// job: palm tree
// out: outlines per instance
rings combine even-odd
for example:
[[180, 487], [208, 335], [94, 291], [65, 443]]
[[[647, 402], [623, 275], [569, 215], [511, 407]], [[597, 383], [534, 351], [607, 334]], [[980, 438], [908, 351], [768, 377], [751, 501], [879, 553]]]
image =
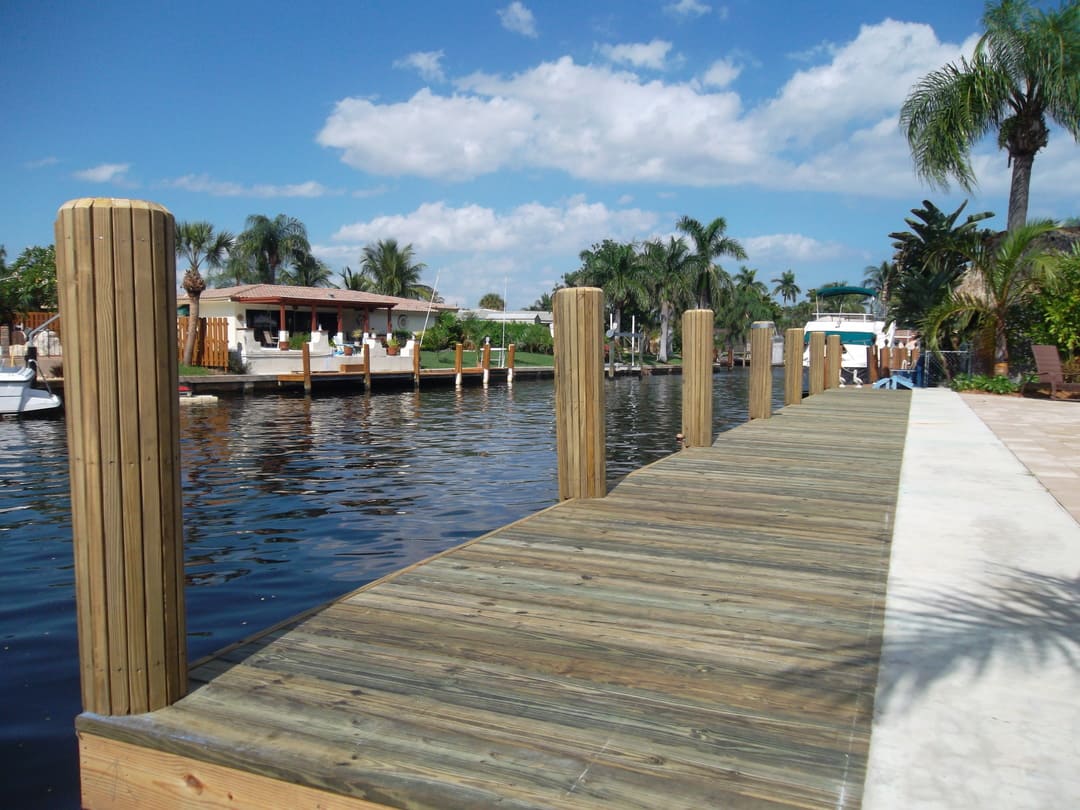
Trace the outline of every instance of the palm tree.
[[176, 227], [175, 249], [177, 257], [188, 262], [189, 266], [182, 279], [182, 287], [188, 295], [190, 301], [187, 333], [182, 358], [183, 365], [191, 365], [199, 320], [200, 298], [207, 285], [199, 270], [204, 261], [209, 268], [220, 268], [233, 248], [235, 239], [232, 234], [226, 231], [215, 232], [211, 223], [204, 221], [192, 222], [181, 222]]
[[952, 248], [967, 243], [979, 232], [978, 223], [992, 216], [992, 211], [968, 215], [960, 226], [955, 224], [968, 202], [963, 203], [953, 212], [948, 215], [928, 200], [923, 200], [923, 207], [910, 210], [915, 217], [904, 219], [911, 231], [889, 233], [895, 249], [894, 259], [896, 274], [889, 292], [891, 318], [903, 325], [915, 325], [946, 296], [962, 272], [966, 263], [965, 255]]
[[718, 313], [718, 325], [726, 334], [726, 344], [728, 351], [728, 366], [733, 368], [735, 345], [744, 345], [748, 342], [751, 325], [754, 321], [774, 319], [776, 304], [770, 301], [767, 287], [756, 279], [756, 270], [743, 266], [733, 279], [732, 295]]
[[738, 259], [746, 259], [746, 252], [738, 241], [725, 235], [726, 223], [724, 218], [718, 217], [706, 225], [688, 216], [684, 216], [677, 222], [676, 227], [691, 238], [695, 252], [695, 287], [697, 294], [699, 308], [708, 310], [720, 297], [721, 292], [730, 290], [730, 277], [714, 260], [720, 256], [725, 255]]
[[505, 302], [502, 296], [494, 292], [483, 295], [478, 303], [478, 307], [482, 309], [496, 310], [501, 311], [505, 310]]
[[540, 297], [525, 309], [528, 311], [551, 312], [553, 307], [552, 293], [543, 293]]
[[646, 283], [653, 301], [659, 301], [660, 334], [658, 362], [668, 363], [672, 331], [670, 322], [677, 310], [690, 303], [693, 298], [691, 287], [692, 281], [689, 270], [693, 260], [688, 246], [682, 238], [670, 237], [666, 244], [659, 240], [646, 242], [641, 259], [647, 278]]
[[993, 328], [995, 374], [1007, 375], [1009, 359], [1007, 333], [1010, 314], [1016, 307], [1025, 303], [1044, 285], [1053, 280], [1053, 261], [1049, 254], [1039, 251], [1034, 243], [1042, 235], [1055, 227], [1049, 220], [1029, 224], [1008, 233], [999, 245], [986, 239], [972, 238], [961, 250], [970, 263], [969, 274], [972, 290], [963, 285], [947, 297], [926, 316], [922, 329], [929, 347], [937, 351], [942, 329], [949, 322], [961, 331], [971, 325]]
[[283, 272], [281, 281], [289, 286], [320, 287], [332, 286], [330, 282], [332, 273], [329, 267], [310, 253], [302, 251], [293, 257], [291, 264], [291, 269]]
[[342, 282], [342, 288], [348, 290], [364, 292], [371, 292], [371, 280], [362, 272], [354, 271], [346, 265], [341, 272]]
[[601, 243], [579, 253], [583, 268], [577, 274], [582, 283], [603, 288], [608, 304], [611, 308], [615, 329], [620, 331], [623, 310], [630, 305], [643, 310], [647, 305], [647, 294], [642, 266], [636, 254], [635, 247], [632, 243], [619, 243], [612, 240], [605, 240]]
[[869, 265], [864, 268], [863, 282], [865, 286], [878, 291], [879, 299], [883, 304], [888, 302], [890, 292], [896, 280], [897, 274], [897, 268], [895, 262], [883, 261], [878, 265]]
[[305, 226], [297, 219], [280, 214], [272, 220], [263, 215], [252, 215], [247, 218], [245, 230], [236, 238], [236, 248], [239, 254], [249, 262], [249, 272], [254, 276], [246, 280], [272, 284], [278, 283], [278, 275], [283, 265], [311, 251]]
[[420, 284], [420, 275], [427, 265], [414, 261], [414, 250], [411, 244], [400, 247], [396, 239], [389, 238], [378, 241], [375, 245], [365, 246], [361, 260], [363, 274], [368, 278], [371, 286], [370, 291], [382, 295], [422, 299], [430, 295], [432, 289]]
[[787, 270], [782, 272], [780, 277], [771, 279], [772, 283], [776, 284], [771, 295], [780, 295], [781, 299], [787, 304], [793, 304], [797, 298], [801, 291], [796, 282], [794, 271]]
[[1047, 115], [1080, 141], [1080, 3], [1068, 0], [1056, 11], [1045, 12], [1033, 9], [1026, 0], [1003, 0], [987, 7], [983, 19], [985, 30], [970, 61], [963, 58], [923, 77], [915, 85], [901, 109], [900, 123], [906, 134], [918, 174], [933, 185], [947, 188], [950, 176], [969, 192], [975, 180], [969, 157], [971, 147], [990, 131], [997, 130], [999, 147], [1007, 149], [1012, 170], [1007, 230], [1014, 231], [1026, 222], [1033, 158], [1048, 143]]

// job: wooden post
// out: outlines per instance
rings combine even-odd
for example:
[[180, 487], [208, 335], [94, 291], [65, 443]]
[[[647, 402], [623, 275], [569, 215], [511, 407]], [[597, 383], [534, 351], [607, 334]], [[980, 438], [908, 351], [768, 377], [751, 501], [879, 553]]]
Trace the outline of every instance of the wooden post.
[[491, 348], [489, 342], [485, 342], [483, 346], [482, 356], [483, 384], [484, 387], [488, 387], [489, 381]]
[[516, 346], [512, 343], [508, 345], [507, 358], [507, 381], [508, 385], [512, 385], [513, 381], [515, 358], [515, 352]]
[[458, 389], [462, 386], [463, 378], [463, 344], [459, 342], [455, 344], [455, 385]]
[[365, 341], [363, 345], [364, 379], [365, 391], [370, 392], [371, 390], [371, 352], [369, 343]]
[[831, 389], [840, 386], [840, 379], [842, 352], [842, 348], [840, 335], [828, 335], [826, 354], [826, 366], [825, 389]]
[[788, 328], [785, 334], [784, 352], [785, 370], [785, 406], [797, 404], [801, 404], [802, 396], [804, 333], [801, 328]]
[[420, 383], [421, 355], [419, 341], [414, 341], [413, 350], [413, 370], [414, 386], [419, 387]]
[[711, 445], [713, 440], [713, 336], [714, 314], [711, 309], [684, 311], [682, 322], [683, 340], [682, 430], [685, 447], [706, 447]]
[[825, 389], [825, 336], [823, 332], [811, 331], [810, 336], [810, 353], [808, 373], [809, 394], [813, 395], [822, 393]]
[[117, 199], [78, 199], [60, 206], [55, 225], [58, 288], [65, 325], [65, 396], [72, 506], [72, 525], [82, 698], [85, 711], [106, 715], [125, 715], [158, 709], [179, 700], [187, 690], [187, 671], [181, 507], [175, 271], [175, 221], [168, 209], [154, 203]]
[[553, 308], [555, 331], [554, 368], [555, 372], [557, 461], [560, 499], [601, 497], [606, 494], [606, 447], [603, 366], [604, 336], [603, 323], [604, 303], [602, 289], [587, 287], [559, 289], [554, 295]]
[[302, 366], [304, 391], [305, 395], [310, 396], [312, 390], [311, 373], [310, 350], [310, 346], [308, 342], [302, 343]]
[[875, 345], [872, 345], [867, 348], [867, 356], [868, 376], [870, 384], [876, 383], [879, 379], [878, 358], [878, 351]]
[[768, 419], [771, 415], [772, 384], [771, 361], [772, 335], [773, 327], [772, 321], [755, 321], [751, 327], [751, 358], [749, 400], [749, 419]]

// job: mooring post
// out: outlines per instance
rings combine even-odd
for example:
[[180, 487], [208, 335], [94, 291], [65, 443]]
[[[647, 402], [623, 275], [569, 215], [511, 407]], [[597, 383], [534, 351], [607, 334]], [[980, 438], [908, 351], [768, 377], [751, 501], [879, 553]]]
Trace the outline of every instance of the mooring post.
[[370, 346], [366, 340], [363, 344], [364, 381], [365, 391], [370, 393], [371, 389], [371, 351]]
[[516, 346], [512, 343], [508, 345], [507, 354], [507, 384], [512, 386], [514, 373], [515, 355]]
[[554, 368], [555, 372], [557, 461], [560, 499], [603, 497], [606, 493], [606, 457], [604, 369], [603, 291], [597, 288], [578, 287], [559, 290], [553, 297], [554, 331]]
[[808, 374], [809, 394], [813, 395], [822, 393], [825, 389], [825, 333], [816, 331], [810, 333], [810, 353]]
[[463, 376], [463, 344], [459, 342], [455, 344], [455, 385], [458, 389], [462, 386]]
[[802, 398], [804, 335], [803, 328], [788, 328], [785, 333], [784, 353], [785, 371], [785, 405], [801, 404]]
[[421, 354], [420, 341], [414, 341], [413, 348], [413, 371], [414, 387], [419, 389], [421, 377]]
[[714, 312], [707, 309], [687, 310], [682, 317], [683, 340], [682, 429], [683, 447], [710, 446], [713, 440], [713, 346]]
[[772, 385], [771, 358], [773, 323], [769, 321], [756, 321], [751, 324], [751, 357], [749, 399], [749, 419], [768, 419], [771, 415]]
[[872, 345], [867, 348], [867, 358], [868, 376], [870, 384], [877, 382], [879, 378], [878, 359], [878, 351], [876, 346]]
[[836, 334], [828, 336], [827, 340], [826, 357], [826, 366], [825, 389], [832, 389], [841, 385], [840, 373], [841, 369], [842, 349], [840, 336]]
[[309, 343], [305, 341], [302, 345], [302, 368], [304, 392], [306, 396], [310, 396], [312, 392], [311, 370], [310, 349]]
[[64, 315], [66, 404], [82, 702], [86, 711], [106, 715], [124, 715], [154, 710], [175, 702], [186, 693], [187, 671], [181, 507], [175, 265], [175, 221], [168, 209], [154, 203], [119, 199], [77, 199], [60, 206], [54, 227], [60, 308]]
[[488, 387], [489, 382], [491, 349], [489, 340], [483, 344], [482, 359], [483, 387]]

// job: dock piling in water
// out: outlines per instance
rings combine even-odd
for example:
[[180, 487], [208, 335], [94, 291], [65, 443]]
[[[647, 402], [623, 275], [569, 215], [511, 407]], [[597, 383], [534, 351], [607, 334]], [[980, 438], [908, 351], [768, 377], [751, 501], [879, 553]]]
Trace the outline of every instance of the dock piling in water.
[[151, 202], [102, 198], [72, 200], [59, 208], [55, 228], [60, 309], [64, 313], [66, 398], [82, 701], [85, 711], [110, 716], [140, 713], [170, 705], [186, 693], [187, 674], [181, 508], [174, 217], [166, 208]]
[[771, 358], [773, 323], [769, 321], [754, 321], [751, 328], [751, 362], [749, 388], [749, 419], [768, 419], [771, 415], [772, 383]]
[[802, 398], [802, 386], [803, 368], [802, 361], [804, 345], [804, 333], [802, 328], [788, 328], [785, 334], [784, 352], [785, 372], [785, 405], [801, 404]]
[[688, 310], [683, 315], [683, 388], [682, 421], [683, 447], [710, 446], [713, 440], [712, 426], [713, 420], [712, 396], [713, 352], [713, 337], [714, 315], [713, 310]]
[[825, 388], [830, 389], [838, 387], [840, 382], [842, 352], [841, 337], [837, 334], [828, 335], [827, 341], [826, 356], [826, 367]]
[[557, 460], [560, 500], [603, 497], [606, 493], [606, 464], [605, 401], [603, 375], [603, 355], [604, 339], [603, 318], [604, 306], [603, 291], [597, 288], [579, 287], [560, 290], [554, 294], [553, 309], [554, 314]]
[[810, 353], [808, 374], [809, 394], [814, 395], [822, 393], [825, 389], [825, 333], [813, 331], [810, 335]]

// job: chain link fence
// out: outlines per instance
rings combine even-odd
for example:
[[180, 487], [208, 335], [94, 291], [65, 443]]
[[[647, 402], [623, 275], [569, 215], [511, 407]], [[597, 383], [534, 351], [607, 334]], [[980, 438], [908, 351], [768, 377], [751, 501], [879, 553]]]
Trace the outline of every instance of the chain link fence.
[[928, 387], [942, 386], [947, 384], [949, 380], [959, 374], [967, 374], [974, 373], [972, 351], [945, 351], [937, 353], [930, 351], [926, 351], [919, 357], [924, 363], [924, 384]]

